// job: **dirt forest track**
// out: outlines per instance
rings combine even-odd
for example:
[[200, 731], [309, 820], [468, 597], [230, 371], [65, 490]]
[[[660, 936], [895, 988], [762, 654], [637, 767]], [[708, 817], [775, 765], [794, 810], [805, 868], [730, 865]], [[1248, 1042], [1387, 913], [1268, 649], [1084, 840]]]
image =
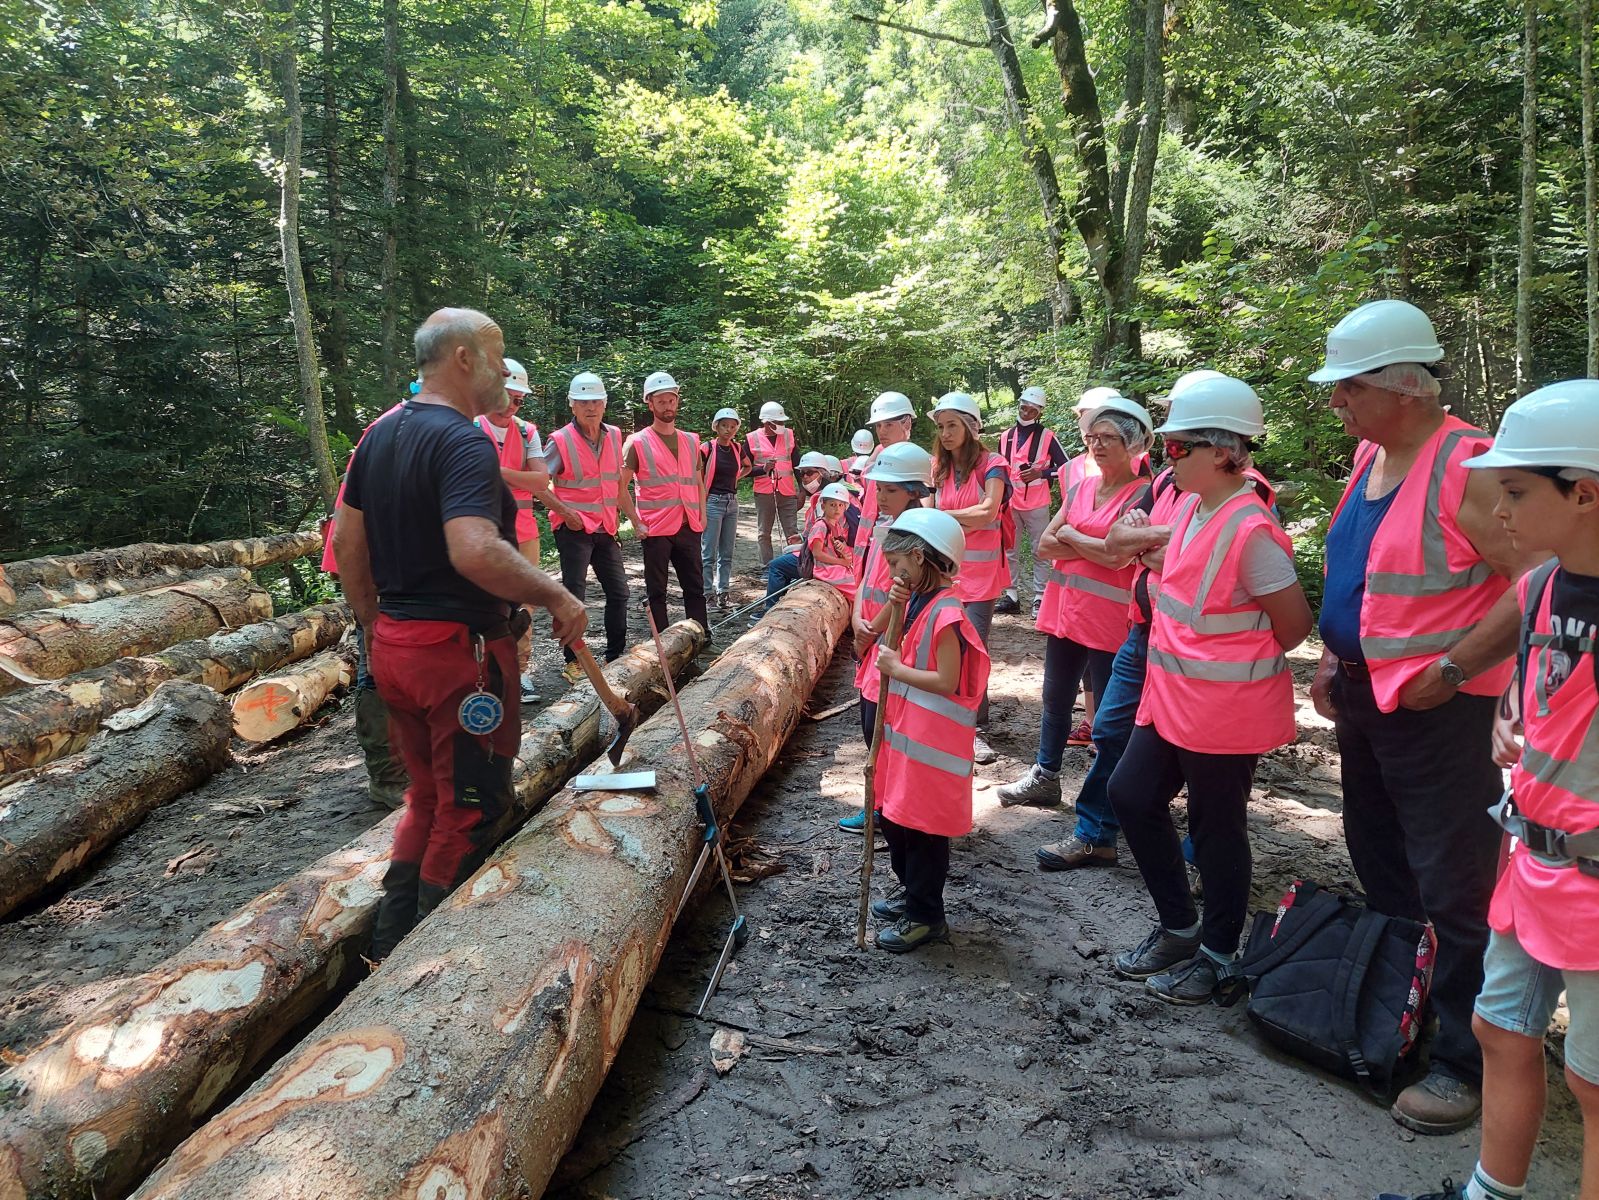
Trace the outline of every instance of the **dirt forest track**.
[[[860, 840], [833, 827], [859, 800], [864, 753], [856, 708], [801, 725], [731, 831], [743, 867], [761, 875], [756, 846], [785, 869], [739, 890], [754, 932], [701, 1021], [691, 1016], [726, 931], [726, 903], [704, 892], [679, 927], [601, 1093], [548, 1193], [566, 1200], [670, 1196], [779, 1198], [885, 1196], [1365, 1198], [1386, 1187], [1427, 1188], [1470, 1170], [1477, 1134], [1414, 1139], [1357, 1090], [1266, 1050], [1240, 1009], [1172, 1010], [1110, 975], [1108, 954], [1142, 937], [1152, 913], [1129, 855], [1114, 869], [1044, 876], [1033, 865], [1033, 848], [1069, 831], [1070, 810], [1000, 810], [992, 788], [1023, 768], [1035, 746], [1043, 641], [1024, 619], [995, 620], [992, 740], [1002, 760], [979, 771], [976, 831], [955, 845], [949, 896], [953, 942], [901, 958], [853, 947]], [[264, 890], [376, 824], [346, 699], [282, 741], [254, 749], [235, 742], [235, 766], [157, 811], [61, 892], [0, 922], [0, 1058], [26, 1052], [133, 973], [151, 967]], [[1257, 907], [1271, 905], [1296, 874], [1335, 884], [1352, 880], [1342, 843], [1332, 731], [1302, 701], [1300, 742], [1262, 762], [1252, 814]], [[1530, 1182], [1539, 1197], [1574, 1196], [1581, 1127], [1551, 1052], [1552, 1108]], [[744, 504], [735, 598], [758, 597], [752, 508]], [[819, 714], [853, 696], [847, 650], [836, 659], [809, 706]], [[547, 700], [561, 694], [560, 659], [541, 618], [533, 672]], [[741, 1033], [745, 1052], [724, 1077], [711, 1066], [710, 1044]], [[1091, 760], [1078, 749], [1068, 754], [1068, 797]], [[626, 551], [635, 602], [644, 591], [636, 546]], [[649, 636], [637, 604], [630, 609], [630, 642]], [[590, 584], [590, 612], [599, 638], [600, 594]], [[716, 638], [725, 647], [744, 630], [742, 618]], [[878, 893], [888, 882], [886, 854], [878, 854]], [[1312, 657], [1302, 651], [1296, 664], [1303, 684]]]

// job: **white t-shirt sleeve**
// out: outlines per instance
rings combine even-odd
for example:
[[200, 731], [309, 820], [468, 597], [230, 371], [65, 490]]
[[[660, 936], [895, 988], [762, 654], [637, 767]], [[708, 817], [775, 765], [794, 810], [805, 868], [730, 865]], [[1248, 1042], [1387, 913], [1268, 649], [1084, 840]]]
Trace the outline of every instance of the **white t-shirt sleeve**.
[[536, 458], [542, 458], [544, 454], [544, 445], [540, 433], [536, 427], [529, 424], [524, 424], [523, 432], [526, 443], [526, 461], [530, 462]]
[[1258, 528], [1248, 537], [1243, 550], [1239, 573], [1240, 587], [1251, 598], [1271, 595], [1295, 584], [1298, 580], [1292, 555], [1281, 547], [1265, 528]]

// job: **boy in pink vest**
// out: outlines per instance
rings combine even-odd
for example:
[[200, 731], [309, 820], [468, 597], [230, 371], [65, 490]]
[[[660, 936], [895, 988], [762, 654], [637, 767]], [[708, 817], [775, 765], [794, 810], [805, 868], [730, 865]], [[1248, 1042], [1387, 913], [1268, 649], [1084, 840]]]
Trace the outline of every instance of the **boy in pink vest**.
[[1595, 632], [1599, 625], [1599, 379], [1550, 384], [1509, 407], [1491, 449], [1464, 464], [1495, 479], [1501, 494], [1494, 511], [1520, 549], [1556, 556], [1521, 578], [1516, 592], [1523, 612], [1517, 674], [1500, 708], [1493, 739], [1496, 760], [1511, 770], [1511, 790], [1492, 813], [1510, 839], [1489, 909], [1490, 938], [1471, 1025], [1483, 1052], [1482, 1129], [1479, 1160], [1465, 1188], [1432, 1193], [1433, 1200], [1508, 1200], [1523, 1196], [1546, 1104], [1544, 1038], [1563, 990], [1571, 1018], [1565, 1045], [1566, 1080], [1582, 1111], [1585, 1130], [1582, 1197], [1599, 1195], [1599, 946], [1599, 676], [1596, 672]]

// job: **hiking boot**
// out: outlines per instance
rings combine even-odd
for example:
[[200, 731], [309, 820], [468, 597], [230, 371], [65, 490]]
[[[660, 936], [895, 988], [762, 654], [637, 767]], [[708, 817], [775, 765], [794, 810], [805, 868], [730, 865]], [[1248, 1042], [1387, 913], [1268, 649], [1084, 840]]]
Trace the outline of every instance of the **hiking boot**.
[[1015, 614], [1020, 612], [1020, 605], [1015, 595], [1005, 594], [995, 603], [994, 612], [998, 614]]
[[1086, 719], [1077, 724], [1068, 735], [1067, 746], [1083, 747], [1092, 745], [1092, 727]]
[[1074, 835], [1061, 842], [1040, 847], [1035, 853], [1040, 869], [1047, 871], [1057, 871], [1086, 866], [1116, 866], [1118, 857], [1116, 846], [1092, 846]]
[[1058, 772], [1052, 776], [1036, 763], [1030, 766], [1026, 774], [1019, 779], [998, 789], [996, 793], [1003, 807], [1027, 806], [1050, 807], [1060, 806], [1062, 799], [1062, 787]]
[[916, 922], [902, 916], [893, 924], [879, 931], [875, 939], [877, 947], [893, 953], [904, 953], [912, 951], [929, 942], [947, 941], [949, 932], [947, 922], [941, 921], [931, 924]]
[[1171, 933], [1157, 923], [1150, 933], [1136, 948], [1116, 955], [1113, 964], [1115, 973], [1122, 978], [1132, 980], [1144, 980], [1187, 962], [1200, 950], [1200, 934], [1184, 936]]
[[1386, 1192], [1379, 1194], [1374, 1200], [1464, 1200], [1466, 1193], [1465, 1188], [1454, 1183], [1452, 1179], [1446, 1177], [1443, 1182], [1441, 1191], [1416, 1195]]
[[1481, 1110], [1481, 1092], [1477, 1087], [1444, 1074], [1435, 1068], [1422, 1080], [1404, 1089], [1397, 1098], [1390, 1111], [1394, 1119], [1401, 1125], [1418, 1133], [1436, 1135], [1452, 1133], [1466, 1128], [1476, 1120]]
[[730, 606], [728, 593], [724, 592], [716, 593], [715, 602], [715, 607], [718, 612], [727, 612]]
[[896, 922], [904, 917], [906, 904], [904, 891], [900, 891], [893, 896], [873, 901], [870, 908], [872, 914], [882, 920]]
[[1195, 1006], [1209, 1003], [1216, 994], [1218, 985], [1225, 971], [1223, 965], [1202, 950], [1189, 960], [1170, 970], [1149, 977], [1145, 987], [1157, 998], [1175, 1005]]
[[974, 741], [973, 759], [975, 763], [982, 765], [990, 764], [997, 760], [998, 754], [988, 744], [982, 734], [975, 734]]

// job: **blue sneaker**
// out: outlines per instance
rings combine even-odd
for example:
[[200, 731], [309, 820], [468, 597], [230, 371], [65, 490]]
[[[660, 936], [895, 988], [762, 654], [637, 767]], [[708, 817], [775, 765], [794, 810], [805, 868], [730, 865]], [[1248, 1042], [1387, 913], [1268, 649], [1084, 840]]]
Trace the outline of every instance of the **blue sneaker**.
[[839, 829], [849, 832], [864, 835], [866, 824], [866, 814], [864, 808], [848, 816], [839, 819], [837, 823]]

